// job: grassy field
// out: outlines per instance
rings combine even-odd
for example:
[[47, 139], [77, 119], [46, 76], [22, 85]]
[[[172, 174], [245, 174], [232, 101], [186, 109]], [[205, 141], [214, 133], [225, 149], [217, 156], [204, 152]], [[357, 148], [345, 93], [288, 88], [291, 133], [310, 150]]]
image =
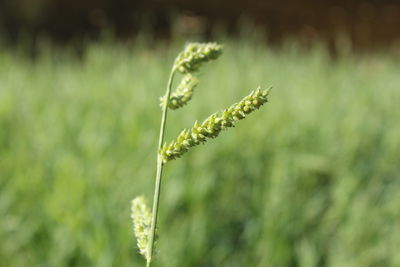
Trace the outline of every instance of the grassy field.
[[[186, 267], [270, 267], [292, 266], [297, 267], [328, 266], [335, 267], [400, 266], [400, 67], [399, 58], [387, 53], [354, 56], [345, 54], [333, 60], [322, 47], [316, 47], [306, 52], [289, 45], [279, 50], [273, 50], [260, 45], [257, 41], [225, 40], [225, 54], [201, 72], [200, 83], [191, 102], [183, 109], [169, 113], [166, 138], [171, 141], [181, 130], [240, 99], [259, 85], [274, 87], [268, 104], [232, 129], [221, 134], [219, 138], [190, 151], [182, 159], [167, 164], [162, 189], [157, 260], [155, 266]], [[81, 60], [67, 52], [47, 49], [32, 62], [17, 51], [0, 50], [0, 267], [127, 266], [144, 266], [144, 261], [137, 252], [130, 216], [130, 200], [141, 193], [151, 200], [155, 173], [156, 150], [160, 119], [159, 96], [163, 94], [172, 60], [184, 45], [178, 41], [171, 45], [148, 48], [144, 41], [133, 46], [111, 43], [89, 44]]]

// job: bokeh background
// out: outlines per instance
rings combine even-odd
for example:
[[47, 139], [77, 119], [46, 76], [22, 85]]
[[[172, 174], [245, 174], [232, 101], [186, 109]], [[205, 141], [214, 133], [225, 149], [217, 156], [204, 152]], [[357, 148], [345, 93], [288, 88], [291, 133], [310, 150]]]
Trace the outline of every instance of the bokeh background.
[[130, 200], [140, 194], [152, 200], [160, 115], [159, 98], [163, 93], [174, 58], [188, 41], [215, 41], [225, 44], [224, 55], [201, 69], [200, 83], [191, 102], [181, 110], [168, 112], [167, 140], [172, 140], [181, 130], [240, 99], [258, 86], [274, 86], [269, 103], [220, 137], [190, 151], [183, 158], [166, 165], [161, 198], [156, 266], [186, 267], [241, 266], [333, 267], [400, 266], [400, 43], [400, 3], [396, 1], [290, 1], [127, 1], [1, 0], [0, 9], [0, 267], [47, 266], [144, 266], [144, 261], [137, 252], [130, 216]]

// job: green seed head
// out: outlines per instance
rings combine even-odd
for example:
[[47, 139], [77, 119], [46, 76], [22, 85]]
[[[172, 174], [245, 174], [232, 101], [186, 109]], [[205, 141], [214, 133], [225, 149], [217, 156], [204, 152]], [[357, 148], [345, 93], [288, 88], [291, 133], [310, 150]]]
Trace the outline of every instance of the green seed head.
[[179, 135], [176, 140], [168, 144], [164, 144], [159, 153], [164, 163], [180, 157], [192, 147], [206, 142], [208, 138], [216, 138], [222, 130], [230, 127], [234, 127], [237, 121], [244, 119], [249, 114], [259, 108], [269, 100], [267, 99], [270, 89], [262, 90], [258, 88], [240, 101], [240, 102], [234, 104], [220, 113], [211, 114], [204, 122], [200, 124], [196, 121], [191, 129], [182, 131]]
[[185, 47], [184, 51], [179, 54], [175, 61], [174, 65], [174, 69], [175, 69], [184, 74], [198, 71], [202, 64], [209, 61], [217, 59], [222, 53], [222, 46], [216, 43], [190, 43]]
[[151, 213], [147, 207], [143, 196], [140, 196], [131, 201], [131, 217], [133, 222], [134, 228], [134, 233], [137, 239], [137, 245], [139, 249], [140, 254], [142, 254], [147, 260], [148, 254], [149, 237], [151, 230]]
[[[180, 83], [175, 91], [171, 95], [168, 103], [168, 107], [171, 109], [177, 109], [186, 105], [188, 101], [192, 98], [193, 92], [198, 83], [198, 79], [189, 73], [185, 75], [184, 75]], [[164, 107], [165, 103], [165, 97], [161, 97], [160, 100], [160, 106]]]

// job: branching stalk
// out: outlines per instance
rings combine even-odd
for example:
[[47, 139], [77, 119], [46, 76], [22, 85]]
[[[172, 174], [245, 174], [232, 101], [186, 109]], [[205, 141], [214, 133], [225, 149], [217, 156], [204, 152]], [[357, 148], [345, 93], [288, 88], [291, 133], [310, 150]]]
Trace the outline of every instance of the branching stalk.
[[[147, 267], [151, 267], [156, 236], [157, 220], [163, 168], [165, 163], [169, 161], [180, 157], [192, 147], [196, 146], [203, 143], [208, 139], [217, 137], [222, 130], [235, 126], [236, 122], [245, 118], [247, 115], [260, 108], [267, 100], [269, 89], [265, 90], [257, 89], [237, 103], [219, 113], [215, 113], [208, 117], [201, 125], [197, 121], [192, 128], [182, 131], [179, 135], [176, 140], [170, 143], [164, 143], [164, 139], [168, 109], [177, 109], [183, 107], [192, 97], [194, 87], [198, 84], [198, 79], [194, 75], [204, 63], [217, 59], [222, 52], [222, 46], [215, 43], [189, 43], [181, 53], [176, 58], [169, 76], [168, 82], [165, 94], [161, 99], [162, 114], [157, 155], [157, 167], [152, 212], [150, 213], [146, 205], [144, 197], [140, 196], [132, 200], [131, 209], [131, 215], [134, 226], [134, 232], [137, 239], [137, 243], [139, 251], [145, 258]], [[182, 73], [183, 77], [175, 92], [171, 93], [174, 76], [176, 72]]]

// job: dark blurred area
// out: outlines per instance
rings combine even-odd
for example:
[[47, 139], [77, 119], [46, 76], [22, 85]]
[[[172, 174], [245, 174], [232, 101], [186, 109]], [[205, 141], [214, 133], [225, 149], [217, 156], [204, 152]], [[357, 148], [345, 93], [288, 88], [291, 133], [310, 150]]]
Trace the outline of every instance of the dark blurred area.
[[377, 0], [373, 1], [357, 0], [302, 0], [272, 0], [268, 1], [256, 0], [241, 1], [237, 0], [222, 0], [218, 1], [204, 0], [164, 0], [154, 1], [138, 0], [134, 1], [124, 0], [83, 0], [79, 1], [63, 0], [0, 0], [0, 27], [3, 39], [13, 42], [19, 41], [21, 34], [30, 36], [33, 40], [39, 36], [48, 36], [53, 40], [61, 43], [82, 38], [97, 38], [105, 30], [110, 30], [118, 39], [133, 38], [140, 31], [147, 30], [153, 33], [158, 38], [169, 38], [174, 31], [196, 32], [208, 36], [216, 26], [221, 27], [230, 34], [237, 34], [242, 18], [246, 18], [263, 30], [271, 43], [278, 44], [288, 38], [294, 38], [306, 43], [322, 40], [334, 47], [338, 36], [345, 36], [353, 49], [398, 47], [400, 42], [400, 2], [395, 0]]

